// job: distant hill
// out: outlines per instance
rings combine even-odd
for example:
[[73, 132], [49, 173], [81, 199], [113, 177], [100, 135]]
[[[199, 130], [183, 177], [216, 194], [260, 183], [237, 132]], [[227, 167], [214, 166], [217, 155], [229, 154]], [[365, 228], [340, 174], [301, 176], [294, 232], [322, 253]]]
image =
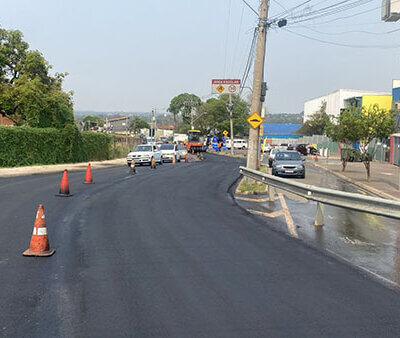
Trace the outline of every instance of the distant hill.
[[302, 124], [303, 122], [303, 115], [302, 113], [296, 114], [283, 113], [279, 113], [277, 114], [267, 114], [265, 118], [265, 123], [287, 123]]

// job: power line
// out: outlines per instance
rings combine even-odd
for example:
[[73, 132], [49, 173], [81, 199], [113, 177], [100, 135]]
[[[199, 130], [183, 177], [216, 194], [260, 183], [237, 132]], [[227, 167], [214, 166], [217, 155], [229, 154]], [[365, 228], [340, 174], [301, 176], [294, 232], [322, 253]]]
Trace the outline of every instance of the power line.
[[233, 74], [234, 68], [236, 61], [236, 56], [237, 50], [239, 43], [241, 30], [242, 26], [244, 11], [244, 3], [242, 6], [242, 10], [240, 20], [238, 31], [237, 40], [235, 45], [233, 54], [232, 59], [231, 70], [231, 74]]
[[373, 35], [383, 35], [390, 34], [395, 32], [400, 31], [400, 28], [399, 28], [384, 32], [375, 32], [359, 30], [346, 31], [342, 32], [332, 32], [334, 33], [324, 32], [320, 31], [307, 26], [301, 25], [300, 27], [307, 29], [320, 34], [331, 35], [341, 35], [357, 33], [361, 33]]
[[294, 32], [286, 28], [283, 30], [289, 32], [292, 34], [311, 40], [326, 44], [350, 48], [369, 48], [386, 49], [390, 49], [399, 48], [400, 46], [400, 45], [352, 45], [328, 41], [317, 38], [312, 37], [299, 33]]
[[224, 71], [223, 76], [225, 79], [226, 69], [227, 57], [227, 53], [229, 37], [229, 26], [230, 22], [231, 8], [231, 0], [229, 0], [228, 13], [227, 25], [226, 30], [225, 48], [224, 65]]
[[242, 76], [240, 93], [239, 94], [240, 97], [241, 95], [246, 84], [246, 83], [249, 73], [251, 69], [252, 63], [254, 56], [256, 41], [257, 36], [258, 28], [255, 28], [254, 30], [253, 37], [249, 53], [246, 65], [243, 76]]
[[242, 0], [247, 6], [247, 7], [255, 13], [258, 18], [258, 14], [259, 16], [258, 12], [254, 9], [253, 8], [247, 1], [243, 0]]

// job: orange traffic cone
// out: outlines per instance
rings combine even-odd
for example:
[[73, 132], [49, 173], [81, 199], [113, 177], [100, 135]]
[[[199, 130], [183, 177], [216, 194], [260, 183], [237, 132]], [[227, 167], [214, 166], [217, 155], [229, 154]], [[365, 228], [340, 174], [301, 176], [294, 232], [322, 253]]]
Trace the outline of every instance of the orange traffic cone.
[[53, 255], [55, 253], [55, 249], [50, 249], [47, 231], [45, 216], [44, 212], [44, 208], [42, 204], [40, 204], [37, 211], [36, 218], [34, 224], [33, 235], [32, 233], [29, 249], [23, 252], [23, 256], [44, 256], [44, 257]]
[[68, 172], [66, 168], [63, 173], [63, 174], [60, 186], [59, 193], [57, 196], [68, 197], [68, 196], [72, 196], [70, 193], [68, 179]]
[[135, 162], [132, 158], [130, 169], [130, 173], [131, 175], [136, 174], [135, 163]]
[[82, 183], [87, 184], [94, 184], [94, 182], [92, 178], [91, 169], [91, 164], [89, 163], [87, 167], [85, 178], [84, 182]]
[[172, 164], [176, 164], [176, 160], [175, 153], [172, 157]]
[[188, 158], [188, 154], [186, 152], [185, 157], [185, 163], [188, 163], [189, 162]]
[[193, 150], [192, 148], [191, 153], [193, 156], [195, 152], [194, 153], [194, 149]]
[[155, 159], [156, 158], [152, 157], [151, 162], [151, 169], [156, 169], [156, 164]]

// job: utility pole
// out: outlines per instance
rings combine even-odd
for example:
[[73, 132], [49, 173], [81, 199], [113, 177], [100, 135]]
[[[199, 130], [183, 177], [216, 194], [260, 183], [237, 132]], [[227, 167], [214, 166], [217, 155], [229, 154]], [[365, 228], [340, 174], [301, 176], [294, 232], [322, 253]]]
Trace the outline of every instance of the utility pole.
[[[255, 112], [259, 114], [261, 113], [261, 94], [264, 71], [264, 66], [266, 43], [268, 8], [268, 0], [262, 0], [260, 8], [258, 29], [257, 48], [254, 70], [253, 81], [253, 91], [251, 109], [251, 114]], [[259, 127], [256, 129], [250, 127], [249, 134], [249, 149], [247, 157], [247, 167], [255, 170], [259, 169]]]
[[155, 139], [155, 130], [156, 126], [155, 115], [155, 109], [152, 109], [152, 120], [151, 124], [150, 135], [148, 136], [153, 137], [154, 137], [154, 141]]
[[229, 94], [229, 98], [228, 111], [230, 115], [230, 133], [231, 149], [231, 153], [233, 156], [234, 152], [234, 146], [233, 141], [234, 137], [233, 122], [233, 111], [232, 96], [233, 95]]

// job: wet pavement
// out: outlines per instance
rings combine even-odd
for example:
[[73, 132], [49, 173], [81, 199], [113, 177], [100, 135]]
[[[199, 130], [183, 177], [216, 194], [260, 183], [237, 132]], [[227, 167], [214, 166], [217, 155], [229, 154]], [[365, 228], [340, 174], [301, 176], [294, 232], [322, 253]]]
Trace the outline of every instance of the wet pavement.
[[[313, 224], [316, 211], [316, 202], [308, 201], [291, 194], [278, 190], [274, 202], [268, 202], [266, 196], [243, 196], [237, 195], [239, 204], [253, 213], [265, 218], [269, 225], [273, 223], [277, 230], [286, 232], [290, 235], [298, 238], [313, 246], [327, 251], [371, 274], [382, 281], [398, 288], [400, 287], [400, 234], [399, 221], [379, 216], [348, 210], [327, 205], [324, 206], [324, 226], [316, 228]], [[298, 182], [339, 190], [367, 194], [361, 189], [350, 184], [323, 170], [306, 163], [307, 169], [307, 177], [304, 181], [299, 178]], [[273, 217], [276, 222], [269, 222]], [[257, 198], [257, 202], [250, 201]]]

